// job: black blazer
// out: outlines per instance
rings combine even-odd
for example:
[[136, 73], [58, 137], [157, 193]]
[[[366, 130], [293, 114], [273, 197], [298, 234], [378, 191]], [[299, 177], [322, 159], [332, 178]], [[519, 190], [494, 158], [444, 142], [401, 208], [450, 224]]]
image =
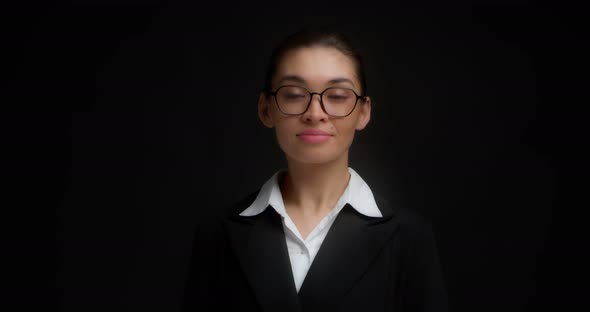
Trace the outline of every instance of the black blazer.
[[201, 224], [198, 228], [190, 264], [182, 311], [421, 311], [447, 311], [447, 297], [443, 281], [433, 233], [429, 224], [416, 214], [394, 207], [375, 194], [375, 199], [383, 217], [368, 217], [359, 213], [348, 204], [338, 214], [310, 268], [298, 293], [294, 283], [281, 218], [270, 206], [257, 216], [244, 217], [237, 215], [250, 205], [256, 197], [259, 189], [235, 205], [222, 218]]

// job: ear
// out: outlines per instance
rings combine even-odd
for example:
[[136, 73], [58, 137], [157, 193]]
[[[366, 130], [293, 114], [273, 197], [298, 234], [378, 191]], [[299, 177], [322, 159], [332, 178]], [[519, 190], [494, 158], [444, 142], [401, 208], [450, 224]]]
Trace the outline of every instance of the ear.
[[264, 92], [260, 92], [258, 102], [258, 114], [259, 118], [264, 125], [269, 128], [273, 128], [274, 126], [274, 122], [270, 113], [270, 108], [269, 101], [267, 96]]
[[359, 108], [359, 114], [356, 127], [356, 130], [360, 130], [364, 129], [370, 120], [371, 114], [371, 100], [369, 96], [365, 97], [364, 103], [361, 103]]

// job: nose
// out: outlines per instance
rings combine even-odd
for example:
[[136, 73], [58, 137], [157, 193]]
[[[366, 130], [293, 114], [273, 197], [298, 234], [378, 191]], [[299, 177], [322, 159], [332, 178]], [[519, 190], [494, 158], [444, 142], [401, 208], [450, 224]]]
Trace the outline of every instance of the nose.
[[306, 111], [302, 116], [303, 116], [305, 120], [312, 121], [318, 121], [325, 120], [328, 116], [324, 110], [323, 109], [321, 103], [321, 96], [318, 94], [312, 94], [311, 97], [311, 101]]

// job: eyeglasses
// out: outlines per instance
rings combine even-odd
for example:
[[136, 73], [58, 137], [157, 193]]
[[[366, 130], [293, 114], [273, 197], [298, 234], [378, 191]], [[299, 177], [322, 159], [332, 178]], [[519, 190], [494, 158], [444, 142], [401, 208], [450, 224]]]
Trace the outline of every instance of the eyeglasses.
[[334, 87], [330, 87], [321, 92], [312, 92], [301, 86], [287, 85], [283, 85], [275, 90], [267, 93], [273, 96], [280, 111], [287, 115], [300, 115], [306, 112], [310, 105], [314, 94], [320, 95], [320, 103], [323, 110], [326, 114], [335, 117], [345, 117], [351, 114], [355, 108], [359, 98], [365, 99], [365, 96], [358, 96], [354, 90], [348, 88]]

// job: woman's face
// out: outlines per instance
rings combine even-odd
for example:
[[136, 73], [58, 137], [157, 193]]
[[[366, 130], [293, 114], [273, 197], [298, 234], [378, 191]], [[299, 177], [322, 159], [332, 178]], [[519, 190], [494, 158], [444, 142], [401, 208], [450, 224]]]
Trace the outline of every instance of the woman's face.
[[[258, 105], [258, 116], [266, 127], [275, 128], [278, 143], [289, 161], [295, 161], [308, 164], [321, 164], [337, 160], [343, 157], [348, 157], [348, 151], [354, 137], [355, 130], [362, 130], [370, 120], [371, 100], [367, 97], [365, 103], [360, 98], [352, 114], [345, 117], [333, 117], [326, 114], [321, 108], [319, 95], [313, 95], [311, 103], [307, 111], [301, 115], [285, 115], [278, 109], [274, 96], [267, 96], [262, 93], [259, 98]], [[357, 94], [361, 94], [360, 83], [357, 77], [353, 61], [347, 56], [335, 48], [325, 47], [305, 47], [288, 51], [283, 57], [272, 80], [272, 91], [284, 85], [294, 85], [301, 86], [312, 92], [321, 92], [330, 87], [340, 87], [353, 89]], [[304, 130], [321, 130], [329, 134], [327, 140], [319, 141], [301, 134]]]

